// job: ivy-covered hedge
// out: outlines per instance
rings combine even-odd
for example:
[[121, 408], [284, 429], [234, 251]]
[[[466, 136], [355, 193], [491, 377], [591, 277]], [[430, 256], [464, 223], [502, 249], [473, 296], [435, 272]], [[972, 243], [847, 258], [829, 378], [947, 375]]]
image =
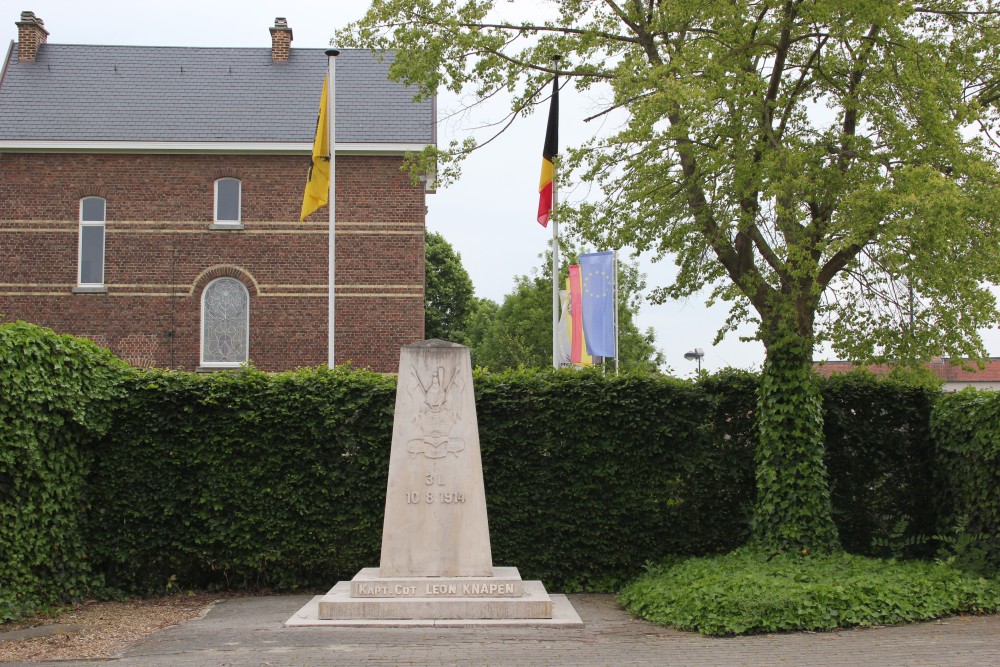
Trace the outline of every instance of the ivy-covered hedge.
[[948, 534], [960, 526], [963, 532], [957, 539], [966, 538], [965, 546], [981, 555], [985, 565], [1000, 569], [1000, 392], [966, 390], [943, 398], [932, 416], [932, 429], [937, 449], [937, 463], [941, 472], [940, 492], [941, 507], [940, 526], [943, 533]]
[[80, 524], [87, 510], [83, 487], [92, 459], [90, 445], [109, 429], [113, 409], [121, 395], [119, 385], [128, 368], [108, 352], [90, 342], [21, 322], [0, 325], [0, 622], [79, 597], [100, 583], [91, 570]]

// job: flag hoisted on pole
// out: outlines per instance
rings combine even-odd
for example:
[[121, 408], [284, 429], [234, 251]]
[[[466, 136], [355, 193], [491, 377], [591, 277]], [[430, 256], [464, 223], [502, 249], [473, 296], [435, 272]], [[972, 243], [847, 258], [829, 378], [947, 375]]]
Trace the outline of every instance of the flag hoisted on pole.
[[330, 180], [330, 156], [328, 138], [328, 118], [327, 114], [328, 100], [328, 77], [324, 77], [320, 105], [314, 142], [312, 150], [310, 167], [308, 172], [301, 210], [300, 221], [304, 221], [311, 214], [328, 203]]
[[543, 157], [539, 189], [539, 200], [537, 221], [545, 228], [551, 220], [552, 224], [552, 359], [554, 368], [560, 368], [558, 332], [560, 303], [559, 292], [559, 265], [558, 222], [551, 217], [557, 203], [557, 185], [554, 160], [558, 152], [558, 62], [561, 56], [553, 56], [555, 72], [553, 78], [553, 87], [543, 149]]
[[553, 87], [543, 148], [543, 156], [539, 188], [539, 199], [537, 221], [546, 228], [550, 220], [552, 211], [555, 207], [555, 168], [554, 159], [558, 152], [558, 75], [554, 75], [553, 80]]
[[594, 357], [588, 353], [586, 338], [583, 325], [582, 288], [580, 265], [571, 265], [568, 269], [569, 275], [566, 281], [567, 303], [566, 334], [568, 342], [568, 364], [578, 368], [594, 366], [595, 361]]
[[606, 357], [616, 357], [615, 314], [616, 309], [615, 290], [615, 252], [605, 252], [582, 254], [580, 258], [580, 270], [582, 278], [582, 310], [583, 328], [588, 352], [592, 355]]

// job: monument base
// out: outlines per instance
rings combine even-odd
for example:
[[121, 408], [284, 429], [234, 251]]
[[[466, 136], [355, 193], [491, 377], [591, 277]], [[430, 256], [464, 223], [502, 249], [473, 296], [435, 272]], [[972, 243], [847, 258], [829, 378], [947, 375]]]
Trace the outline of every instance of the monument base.
[[582, 622], [565, 595], [550, 596], [540, 581], [522, 581], [516, 568], [497, 567], [492, 577], [378, 577], [379, 568], [365, 568], [351, 581], [338, 582], [326, 595], [315, 597], [286, 622], [284, 626], [350, 626], [357, 627], [502, 625], [582, 627]]

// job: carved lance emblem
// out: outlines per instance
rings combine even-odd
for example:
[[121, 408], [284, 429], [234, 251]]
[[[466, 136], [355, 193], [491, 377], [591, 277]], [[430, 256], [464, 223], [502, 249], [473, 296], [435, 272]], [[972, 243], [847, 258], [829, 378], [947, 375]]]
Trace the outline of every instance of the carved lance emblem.
[[446, 385], [445, 368], [438, 367], [428, 385], [421, 380], [415, 368], [411, 367], [408, 389], [412, 396], [417, 399], [421, 406], [413, 421], [420, 431], [422, 437], [408, 441], [407, 449], [412, 458], [421, 455], [431, 459], [442, 459], [450, 453], [456, 455], [466, 447], [464, 439], [450, 436], [451, 431], [460, 420], [460, 397], [465, 385], [456, 373]]

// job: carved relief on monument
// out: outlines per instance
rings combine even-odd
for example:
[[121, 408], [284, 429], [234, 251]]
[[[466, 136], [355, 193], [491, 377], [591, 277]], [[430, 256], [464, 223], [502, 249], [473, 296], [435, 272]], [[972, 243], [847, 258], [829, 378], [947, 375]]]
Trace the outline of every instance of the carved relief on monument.
[[464, 438], [452, 436], [451, 432], [461, 420], [462, 394], [465, 384], [457, 371], [449, 381], [446, 380], [444, 367], [438, 367], [432, 377], [426, 382], [421, 379], [415, 367], [411, 366], [409, 376], [408, 391], [420, 407], [413, 420], [422, 437], [409, 440], [406, 447], [412, 459], [420, 455], [430, 459], [442, 459], [450, 453], [457, 457], [465, 448]]

